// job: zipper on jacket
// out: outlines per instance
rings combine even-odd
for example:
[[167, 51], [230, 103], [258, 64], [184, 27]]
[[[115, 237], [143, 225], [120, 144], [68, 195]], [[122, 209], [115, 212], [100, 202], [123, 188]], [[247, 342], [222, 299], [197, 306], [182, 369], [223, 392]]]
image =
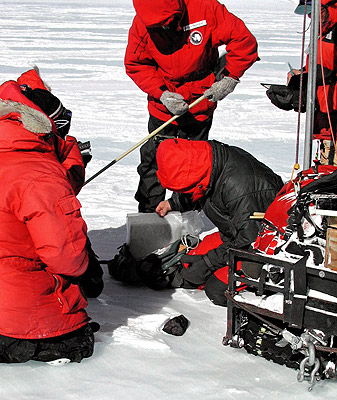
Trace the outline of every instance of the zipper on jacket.
[[57, 295], [57, 291], [58, 289], [61, 285], [59, 280], [57, 276], [53, 274], [52, 275], [54, 279], [56, 284], [54, 288], [54, 292], [56, 296], [58, 301], [59, 301], [61, 307], [63, 307], [63, 303], [59, 296]]

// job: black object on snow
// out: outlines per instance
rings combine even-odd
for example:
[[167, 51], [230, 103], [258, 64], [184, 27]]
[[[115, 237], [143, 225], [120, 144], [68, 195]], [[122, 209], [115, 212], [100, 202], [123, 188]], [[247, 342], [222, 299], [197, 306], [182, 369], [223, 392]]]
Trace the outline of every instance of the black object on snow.
[[94, 333], [98, 332], [100, 329], [100, 324], [94, 321], [90, 322], [89, 324], [93, 332]]
[[172, 335], [179, 336], [183, 335], [186, 331], [189, 324], [189, 322], [187, 318], [183, 315], [179, 315], [179, 316], [174, 317], [167, 321], [162, 329], [165, 332]]

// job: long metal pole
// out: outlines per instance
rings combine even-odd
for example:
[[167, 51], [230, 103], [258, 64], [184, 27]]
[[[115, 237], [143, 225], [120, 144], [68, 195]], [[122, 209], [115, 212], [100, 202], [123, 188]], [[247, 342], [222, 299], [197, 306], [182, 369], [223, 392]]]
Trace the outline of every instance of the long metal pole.
[[[96, 173], [87, 180], [84, 182], [83, 187], [84, 186], [90, 182], [106, 170], [115, 164], [120, 160], [133, 151], [148, 140], [153, 137], [178, 118], [181, 116], [179, 115], [175, 115], [152, 132], [140, 141], [111, 162]], [[205, 95], [203, 95], [199, 97], [199, 98], [189, 105], [188, 110], [189, 110], [206, 98]]]
[[306, 110], [305, 140], [304, 147], [303, 169], [308, 169], [311, 167], [312, 157], [312, 139], [314, 123], [314, 117], [316, 93], [317, 62], [318, 46], [319, 23], [320, 17], [320, 0], [312, 0], [311, 17], [310, 41], [309, 52], [308, 79], [307, 91]]

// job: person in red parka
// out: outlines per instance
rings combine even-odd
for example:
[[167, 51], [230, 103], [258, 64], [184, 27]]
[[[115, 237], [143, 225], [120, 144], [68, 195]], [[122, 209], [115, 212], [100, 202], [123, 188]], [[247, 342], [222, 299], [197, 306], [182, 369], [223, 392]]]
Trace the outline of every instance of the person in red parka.
[[[337, 0], [321, 0], [321, 15], [320, 17], [317, 62], [317, 79], [316, 83], [317, 91], [316, 106], [314, 118], [313, 139], [320, 139], [320, 162], [324, 165], [337, 165], [337, 158], [335, 146], [337, 126], [337, 81], [336, 77], [337, 71]], [[311, 1], [308, 1], [305, 9], [305, 1], [301, 0], [295, 11], [296, 14], [303, 15], [304, 11], [311, 16]], [[298, 75], [302, 71], [293, 68], [292, 73]], [[305, 73], [308, 72], [309, 59], [305, 67]], [[288, 77], [288, 83], [293, 75], [289, 72]]]
[[[75, 194], [79, 193], [84, 183], [85, 175], [85, 171], [83, 167], [90, 161], [92, 155], [80, 152], [79, 146], [80, 142], [68, 134], [71, 124], [72, 112], [63, 106], [60, 100], [52, 93], [49, 85], [41, 79], [39, 68], [35, 67], [21, 74], [17, 81], [20, 85], [23, 94], [52, 119], [56, 127], [56, 135], [53, 136], [57, 150], [57, 154], [62, 155], [61, 163], [67, 170], [67, 175]], [[97, 297], [101, 294], [104, 286], [103, 279], [103, 271], [97, 256], [93, 250], [88, 236], [87, 239], [86, 248], [88, 252], [89, 260], [88, 267], [84, 274], [78, 277], [78, 281], [84, 291], [86, 296], [90, 298]]]
[[205, 292], [212, 302], [218, 305], [226, 305], [225, 293], [228, 283], [229, 248], [248, 250], [257, 236], [260, 226], [260, 221], [250, 217], [256, 212], [265, 212], [283, 185], [282, 179], [268, 167], [243, 149], [213, 140], [207, 141], [193, 141], [179, 138], [166, 140], [159, 145], [157, 153], [158, 177], [163, 187], [174, 192], [171, 198], [160, 202], [155, 211], [163, 218], [169, 211], [188, 211], [193, 209], [202, 210], [209, 219], [220, 231], [206, 237], [197, 248], [182, 256], [181, 260], [185, 267], [177, 268], [170, 282], [172, 287], [195, 288], [205, 284]]
[[86, 272], [88, 264], [88, 254], [86, 249], [87, 229], [80, 212], [81, 207], [69, 179], [69, 165], [76, 165], [78, 170], [84, 169], [79, 150], [74, 145], [74, 140], [65, 141], [56, 135], [57, 131], [53, 120], [23, 94], [21, 86], [15, 81], [7, 81], [0, 86], [0, 182], [1, 187], [0, 216], [0, 362], [12, 363], [33, 360], [52, 362], [63, 358], [67, 362], [72, 361], [79, 362], [85, 357], [89, 357], [93, 354], [94, 338], [86, 311], [87, 301], [76, 279]]
[[[140, 177], [139, 185], [135, 197], [139, 203], [139, 212], [154, 212], [157, 204], [165, 198], [165, 190], [160, 184], [156, 176], [156, 161], [155, 157], [157, 145], [161, 138], [176, 137], [197, 140], [207, 140], [217, 102], [224, 98], [233, 91], [245, 71], [258, 59], [256, 40], [241, 20], [229, 12], [225, 6], [216, 0], [158, 0], [154, 3], [149, 0], [133, 0], [136, 15], [131, 26], [125, 57], [126, 74], [148, 95], [148, 108], [150, 116], [148, 128], [151, 133], [174, 115], [182, 115], [176, 121], [163, 129], [157, 137], [149, 140], [140, 148], [141, 160], [138, 170]], [[188, 111], [188, 105], [204, 94], [206, 98]], [[226, 45], [227, 56], [219, 58], [218, 47]]]

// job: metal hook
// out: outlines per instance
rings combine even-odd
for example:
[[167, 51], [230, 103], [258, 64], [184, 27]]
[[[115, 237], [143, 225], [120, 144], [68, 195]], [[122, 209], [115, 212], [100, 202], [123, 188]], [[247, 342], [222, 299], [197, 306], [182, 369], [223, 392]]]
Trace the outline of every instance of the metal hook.
[[[300, 364], [300, 371], [297, 376], [298, 383], [299, 382], [303, 382], [305, 380], [309, 382], [310, 384], [308, 391], [312, 390], [314, 385], [316, 382], [316, 374], [319, 369], [320, 365], [320, 362], [318, 358], [314, 358], [314, 363], [310, 364], [311, 361], [309, 356], [303, 359]], [[304, 370], [306, 366], [310, 367], [313, 365], [315, 365], [314, 366], [310, 374]]]

